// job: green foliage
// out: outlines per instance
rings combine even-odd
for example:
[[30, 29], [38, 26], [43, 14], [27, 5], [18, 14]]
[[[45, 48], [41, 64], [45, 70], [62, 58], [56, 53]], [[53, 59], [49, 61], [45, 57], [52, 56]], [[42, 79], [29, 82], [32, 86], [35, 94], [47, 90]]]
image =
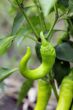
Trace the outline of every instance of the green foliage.
[[59, 4], [60, 4], [67, 8], [69, 5], [69, 0], [58, 0]]
[[54, 77], [57, 81], [58, 85], [60, 85], [64, 77], [68, 75], [70, 70], [70, 66], [69, 62], [68, 62], [61, 60], [60, 60], [56, 58], [55, 63], [53, 67]]
[[45, 18], [47, 16], [52, 8], [53, 6], [54, 8], [55, 3], [56, 5], [57, 0], [42, 0], [44, 1], [40, 0], [39, 1], [42, 8], [42, 10], [44, 14]]
[[33, 84], [33, 80], [30, 80], [26, 79], [28, 80], [24, 81], [20, 89], [20, 92], [19, 93], [17, 105], [20, 105], [23, 100], [26, 96], [29, 90], [32, 86]]
[[72, 12], [73, 10], [73, 1], [71, 0], [69, 0], [69, 8]]
[[0, 55], [3, 55], [6, 51], [7, 53], [7, 51], [11, 45], [13, 41], [14, 37], [12, 36], [8, 37], [7, 37], [0, 39]]
[[1, 82], [9, 76], [16, 71], [17, 71], [17, 68], [12, 69], [0, 67], [0, 82]]
[[14, 20], [12, 30], [12, 35], [16, 34], [18, 30], [19, 30], [23, 23], [24, 19], [23, 14], [18, 12], [15, 17]]
[[56, 51], [57, 57], [58, 59], [70, 62], [73, 62], [73, 47], [71, 42], [65, 42], [67, 43], [63, 43], [57, 46], [56, 47]]

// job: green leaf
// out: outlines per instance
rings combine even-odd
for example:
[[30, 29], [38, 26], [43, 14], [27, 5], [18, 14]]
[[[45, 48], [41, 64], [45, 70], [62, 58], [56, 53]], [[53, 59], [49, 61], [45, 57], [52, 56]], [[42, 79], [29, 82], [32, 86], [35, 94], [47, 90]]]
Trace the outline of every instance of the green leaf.
[[[31, 28], [30, 27], [26, 22], [25, 24], [20, 27], [19, 32], [18, 30], [16, 34], [19, 36], [23, 35], [21, 36], [23, 36], [27, 34], [32, 32]], [[40, 27], [39, 23], [40, 24], [39, 18], [40, 17], [36, 16], [32, 15], [34, 16], [29, 17], [32, 23], [38, 32], [42, 31], [41, 30]]]
[[67, 10], [67, 8], [71, 11], [73, 11], [73, 0], [59, 0], [58, 2], [58, 6], [63, 7], [65, 7]]
[[53, 67], [54, 78], [57, 80], [58, 85], [60, 85], [64, 77], [69, 74], [70, 69], [70, 65], [69, 62], [68, 62], [61, 60], [60, 60], [56, 58], [55, 63]]
[[58, 0], [58, 3], [62, 5], [67, 8], [69, 5], [69, 0]]
[[2, 55], [8, 50], [11, 45], [14, 38], [12, 35], [11, 37], [8, 37], [6, 38], [7, 37], [0, 39], [0, 55]]
[[58, 0], [39, 0], [41, 7], [45, 17], [48, 15], [51, 9], [52, 8], [53, 8], [55, 4], [57, 1]]
[[[61, 33], [59, 33], [59, 37], [57, 43], [60, 44], [69, 41], [69, 34], [67, 32], [61, 32]], [[61, 34], [61, 35], [60, 35]]]
[[26, 37], [27, 39], [27, 37], [30, 33], [31, 32], [30, 28], [26, 29], [28, 28], [24, 26], [22, 26], [16, 34], [15, 37], [16, 35], [16, 39], [15, 40], [18, 45], [19, 42], [23, 43], [22, 42]]
[[24, 81], [22, 85], [19, 93], [17, 105], [20, 105], [23, 99], [26, 97], [27, 93], [32, 86], [33, 84], [33, 80], [26, 79], [28, 80]]
[[[17, 15], [16, 15], [13, 23], [12, 32], [11, 34], [13, 35], [20, 36], [20, 37], [24, 35], [26, 35], [26, 33], [32, 32], [32, 31], [29, 25], [26, 21], [26, 20], [21, 12], [18, 12]], [[39, 23], [40, 25], [39, 16], [37, 16], [31, 15], [33, 16], [30, 15], [28, 16], [30, 20], [34, 26], [35, 28], [36, 26], [36, 30], [39, 31], [41, 30], [40, 27]]]
[[19, 3], [19, 4], [23, 3], [23, 0], [16, 0], [12, 1], [16, 4], [18, 3], [16, 1], [20, 2]]
[[69, 8], [72, 12], [73, 10], [73, 0], [69, 0]]
[[1, 82], [9, 76], [14, 72], [18, 69], [17, 68], [11, 69], [0, 67], [0, 82]]
[[34, 15], [30, 17], [30, 19], [33, 25], [39, 34], [40, 34], [41, 29], [42, 31], [40, 24], [39, 16], [35, 15], [37, 16]]
[[57, 46], [56, 47], [56, 54], [58, 59], [70, 62], [73, 62], [73, 46], [71, 44], [73, 43], [68, 42], [67, 43], [63, 43]]
[[[25, 30], [25, 27], [28, 31], [28, 24], [26, 19], [22, 12], [18, 10], [18, 11], [14, 19], [12, 29], [12, 35], [14, 35], [18, 33], [22, 27], [23, 25]], [[25, 6], [24, 10], [29, 18], [29, 16], [31, 16], [31, 14], [30, 14], [32, 9], [34, 6], [32, 5], [28, 5], [30, 6]], [[31, 19], [31, 18], [30, 17], [30, 19]]]
[[17, 32], [24, 22], [24, 17], [22, 13], [20, 12], [18, 12], [15, 17], [14, 20], [12, 30], [12, 35], [16, 34]]

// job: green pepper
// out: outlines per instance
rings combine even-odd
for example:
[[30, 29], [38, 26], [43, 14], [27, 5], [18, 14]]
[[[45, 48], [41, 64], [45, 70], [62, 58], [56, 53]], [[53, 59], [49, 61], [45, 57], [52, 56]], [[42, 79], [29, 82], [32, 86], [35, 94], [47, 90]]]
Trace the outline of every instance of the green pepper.
[[29, 47], [27, 48], [27, 52], [26, 53], [23, 57], [20, 62], [19, 69], [20, 69], [20, 73], [25, 77], [29, 79], [34, 79], [32, 80], [38, 79], [43, 77], [48, 73], [49, 73], [52, 68], [55, 61], [56, 55], [55, 49], [54, 48], [52, 44], [45, 39], [43, 33], [41, 33], [41, 42], [42, 40], [40, 51], [42, 59], [42, 64], [37, 68], [32, 70], [27, 67], [27, 64], [29, 59], [31, 55], [31, 51]]
[[70, 108], [71, 102], [72, 104], [73, 92], [73, 69], [72, 69], [69, 75], [64, 78], [62, 82], [60, 92], [59, 101], [57, 107], [57, 109], [55, 110], [69, 110]]
[[38, 92], [37, 103], [34, 110], [46, 110], [46, 107], [48, 103], [48, 101], [51, 95], [51, 85], [47, 82], [43, 80], [39, 80], [38, 83]]

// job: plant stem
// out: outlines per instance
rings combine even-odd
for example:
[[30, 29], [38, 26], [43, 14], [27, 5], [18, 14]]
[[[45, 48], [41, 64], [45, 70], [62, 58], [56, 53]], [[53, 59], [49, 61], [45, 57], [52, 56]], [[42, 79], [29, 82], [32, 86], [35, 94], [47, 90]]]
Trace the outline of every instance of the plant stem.
[[66, 17], [60, 17], [58, 20], [58, 22], [62, 20], [68, 20], [68, 19], [67, 15]]
[[55, 5], [54, 9], [55, 7], [55, 18], [54, 22], [51, 27], [48, 33], [46, 38], [48, 39], [48, 37], [50, 41], [51, 37], [52, 36], [50, 36], [53, 29], [58, 19], [58, 11]]
[[37, 39], [34, 38], [29, 35], [28, 34], [28, 38], [29, 38], [36, 42], [37, 43], [39, 43]]
[[18, 71], [18, 68], [15, 68], [11, 70], [13, 72]]
[[18, 5], [20, 10], [23, 14], [31, 28], [34, 33], [36, 38], [40, 37], [39, 36], [36, 30], [30, 20], [27, 16], [24, 10], [23, 11], [24, 8], [19, 4], [18, 0], [16, 0], [17, 4]]
[[67, 32], [67, 30], [65, 30], [55, 29], [52, 31], [59, 32], [57, 31]]
[[39, 0], [38, 1], [40, 10], [41, 18], [43, 24], [45, 29], [47, 30], [45, 20], [43, 13]]
[[37, 2], [37, 0], [33, 0], [33, 1], [35, 4], [36, 5], [39, 16], [40, 23], [42, 31], [44, 30], [44, 29], [41, 17], [40, 8]]
[[55, 20], [49, 31], [47, 35], [47, 39], [49, 36], [49, 40], [51, 38], [50, 35], [56, 23], [56, 20]]
[[51, 71], [49, 75], [50, 83], [54, 92], [55, 96], [58, 102], [59, 97], [58, 94], [54, 80], [53, 73], [53, 71]]
[[54, 80], [52, 84], [51, 83], [55, 96], [57, 100], [57, 102], [59, 97], [57, 91]]

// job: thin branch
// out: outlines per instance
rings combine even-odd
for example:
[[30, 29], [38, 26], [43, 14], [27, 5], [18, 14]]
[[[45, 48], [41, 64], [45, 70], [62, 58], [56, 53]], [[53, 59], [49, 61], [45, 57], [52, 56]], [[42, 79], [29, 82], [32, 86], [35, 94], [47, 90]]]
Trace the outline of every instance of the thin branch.
[[56, 87], [54, 80], [53, 83], [51, 85], [53, 89], [55, 96], [58, 102], [59, 97], [58, 94]]
[[47, 29], [44, 16], [43, 13], [39, 0], [38, 1], [40, 10], [41, 18], [42, 21], [45, 29], [47, 30]]
[[44, 30], [42, 21], [41, 17], [40, 8], [37, 2], [37, 0], [33, 0], [33, 1], [35, 4], [36, 5], [39, 16], [38, 15], [39, 18], [42, 31]]
[[55, 96], [58, 102], [59, 97], [58, 94], [54, 80], [53, 73], [53, 71], [51, 71], [49, 75], [50, 81], [50, 83], [54, 92]]
[[67, 32], [67, 30], [65, 30], [55, 29], [52, 31], [59, 32], [57, 31]]
[[18, 0], [16, 0], [17, 4], [19, 7], [19, 8], [23, 15], [26, 19], [31, 28], [34, 33], [36, 38], [38, 38], [39, 35], [38, 34], [36, 30], [30, 20], [27, 16], [25, 12], [23, 7], [19, 4]]
[[37, 39], [34, 38], [29, 35], [28, 34], [28, 38], [29, 38], [34, 41], [38, 43], [39, 43]]
[[48, 39], [49, 38], [50, 40], [51, 37], [50, 36], [53, 29], [58, 19], [58, 11], [55, 5], [55, 18], [54, 22], [51, 27], [48, 33], [46, 38]]

